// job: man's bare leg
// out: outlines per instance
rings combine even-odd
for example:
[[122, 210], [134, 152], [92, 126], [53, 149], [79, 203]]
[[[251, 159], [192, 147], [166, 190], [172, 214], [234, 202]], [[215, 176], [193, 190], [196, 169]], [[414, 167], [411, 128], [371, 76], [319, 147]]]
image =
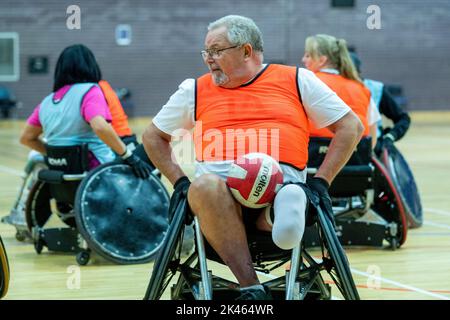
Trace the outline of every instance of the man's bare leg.
[[235, 201], [225, 182], [216, 175], [212, 174], [205, 174], [193, 181], [189, 189], [188, 196], [188, 201], [193, 212], [198, 218], [202, 232], [209, 243], [233, 273], [242, 287], [248, 287], [259, 283], [256, 273], [253, 267], [251, 256], [248, 247], [247, 239], [242, 218], [242, 213], [240, 205]]

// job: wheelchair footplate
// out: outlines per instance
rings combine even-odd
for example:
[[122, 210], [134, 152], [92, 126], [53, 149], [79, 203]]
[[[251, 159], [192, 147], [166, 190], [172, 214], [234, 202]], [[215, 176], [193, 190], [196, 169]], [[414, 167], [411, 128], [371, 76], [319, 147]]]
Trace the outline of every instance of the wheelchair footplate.
[[34, 239], [36, 252], [39, 254], [42, 250], [44, 246], [48, 248], [49, 251], [62, 252], [78, 252], [83, 250], [82, 244], [82, 240], [81, 236], [75, 228], [56, 228], [38, 229], [34, 228], [33, 233], [33, 237]]

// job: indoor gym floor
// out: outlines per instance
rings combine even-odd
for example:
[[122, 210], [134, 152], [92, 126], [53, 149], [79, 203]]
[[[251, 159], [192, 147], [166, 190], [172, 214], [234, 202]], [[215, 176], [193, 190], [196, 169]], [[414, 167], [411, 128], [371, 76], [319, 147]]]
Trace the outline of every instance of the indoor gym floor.
[[[399, 250], [393, 251], [387, 248], [348, 247], [347, 251], [355, 281], [362, 299], [450, 299], [450, 152], [450, 112], [412, 112], [412, 126], [406, 137], [396, 145], [407, 159], [414, 173], [421, 195], [425, 218], [423, 227], [409, 231], [407, 241]], [[152, 263], [141, 265], [114, 265], [93, 254], [88, 266], [78, 267], [74, 255], [49, 252], [45, 249], [41, 255], [37, 255], [31, 243], [19, 242], [15, 239], [15, 229], [11, 226], [0, 223], [0, 233], [4, 241], [9, 258], [11, 273], [11, 281], [6, 299], [142, 299], [151, 274]], [[21, 176], [29, 150], [18, 143], [18, 137], [25, 122], [19, 121], [0, 121], [0, 217], [7, 215], [16, 198], [21, 181]], [[217, 274], [233, 280], [231, 273], [223, 266], [211, 263], [209, 267]], [[148, 118], [130, 122], [139, 137], [150, 120]], [[333, 298], [341, 299], [335, 287], [332, 291]], [[284, 275], [284, 268], [275, 271], [275, 275]], [[269, 276], [259, 275], [262, 281], [269, 280]], [[191, 174], [192, 166], [186, 166], [186, 171]], [[162, 298], [169, 299], [168, 290]]]

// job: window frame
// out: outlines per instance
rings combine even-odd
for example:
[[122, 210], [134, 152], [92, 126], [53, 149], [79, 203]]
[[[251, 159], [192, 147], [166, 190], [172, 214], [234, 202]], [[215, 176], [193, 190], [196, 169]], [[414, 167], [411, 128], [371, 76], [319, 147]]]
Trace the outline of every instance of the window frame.
[[345, 1], [341, 2], [338, 1], [340, 0], [331, 0], [331, 8], [336, 9], [340, 9], [340, 8], [344, 9], [348, 9], [355, 8], [356, 4], [356, 0], [347, 0], [352, 3], [350, 4], [344, 4]]
[[8, 75], [0, 74], [0, 82], [14, 82], [19, 81], [20, 77], [20, 65], [19, 38], [19, 34], [16, 32], [0, 32], [0, 39], [12, 39], [13, 41], [13, 73], [12, 75]]

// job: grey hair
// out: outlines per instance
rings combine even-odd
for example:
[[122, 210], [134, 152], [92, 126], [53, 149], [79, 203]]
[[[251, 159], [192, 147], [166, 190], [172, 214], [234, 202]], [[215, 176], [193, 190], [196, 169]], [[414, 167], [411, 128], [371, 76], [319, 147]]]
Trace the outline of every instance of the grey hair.
[[263, 41], [261, 32], [253, 20], [249, 18], [243, 16], [235, 15], [228, 15], [217, 20], [213, 22], [208, 25], [208, 31], [209, 31], [225, 26], [227, 30], [228, 39], [232, 45], [242, 45], [248, 42], [252, 46], [254, 50], [259, 52], [263, 52]]

